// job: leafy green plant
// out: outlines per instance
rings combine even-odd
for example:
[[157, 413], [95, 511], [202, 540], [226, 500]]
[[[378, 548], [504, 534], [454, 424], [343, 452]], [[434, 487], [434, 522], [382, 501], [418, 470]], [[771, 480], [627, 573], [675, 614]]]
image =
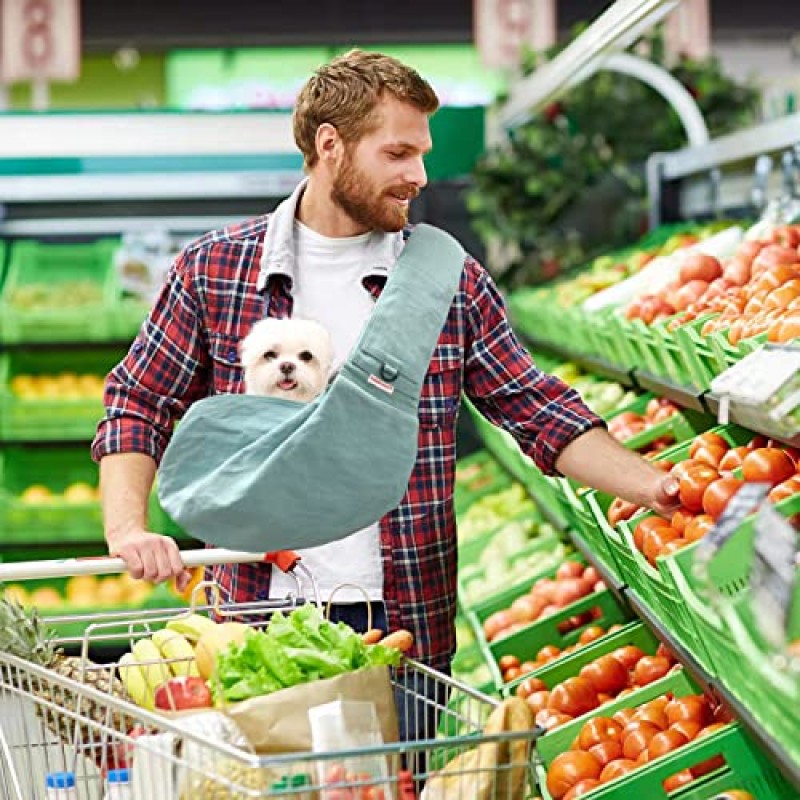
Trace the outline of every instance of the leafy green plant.
[[[513, 253], [497, 279], [506, 287], [536, 283], [570, 269], [602, 251], [630, 242], [643, 232], [645, 205], [644, 162], [652, 152], [676, 149], [687, 143], [679, 118], [660, 95], [636, 79], [610, 72], [599, 72], [514, 131], [504, 145], [488, 150], [476, 167], [467, 203], [474, 227], [486, 242], [493, 241]], [[749, 85], [741, 85], [724, 75], [717, 59], [696, 61], [683, 57], [669, 68], [695, 97], [713, 137], [754, 122], [760, 102], [759, 90]], [[637, 52], [666, 67], [662, 36], [656, 33], [640, 41]], [[522, 72], [527, 75], [562, 49], [564, 43], [542, 54], [528, 54]]]

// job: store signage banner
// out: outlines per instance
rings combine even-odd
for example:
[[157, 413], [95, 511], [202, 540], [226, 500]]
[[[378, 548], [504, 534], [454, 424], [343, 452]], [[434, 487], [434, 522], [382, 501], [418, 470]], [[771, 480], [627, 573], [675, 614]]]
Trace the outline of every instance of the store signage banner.
[[488, 67], [513, 69], [519, 66], [521, 54], [526, 47], [538, 51], [543, 50], [556, 42], [556, 0], [474, 0], [474, 38], [483, 64]]
[[0, 0], [0, 81], [7, 84], [25, 81], [42, 82], [67, 82], [77, 80], [80, 74], [80, 54], [81, 50], [79, 0]]

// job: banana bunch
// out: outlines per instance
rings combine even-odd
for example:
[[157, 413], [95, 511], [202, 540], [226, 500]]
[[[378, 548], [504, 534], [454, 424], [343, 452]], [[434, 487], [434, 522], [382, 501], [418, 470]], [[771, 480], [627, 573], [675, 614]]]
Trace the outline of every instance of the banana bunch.
[[129, 695], [137, 705], [151, 710], [155, 708], [154, 697], [157, 688], [174, 676], [199, 676], [192, 641], [196, 642], [203, 632], [216, 625], [212, 620], [197, 614], [169, 621], [165, 627], [153, 633], [151, 637], [141, 639], [135, 642], [130, 651], [121, 657], [118, 668], [120, 679]]

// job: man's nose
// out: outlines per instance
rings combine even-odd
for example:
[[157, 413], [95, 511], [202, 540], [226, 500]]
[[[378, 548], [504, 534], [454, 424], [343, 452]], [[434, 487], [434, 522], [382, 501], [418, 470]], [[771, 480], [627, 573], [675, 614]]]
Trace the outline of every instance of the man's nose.
[[413, 159], [409, 167], [409, 171], [405, 177], [408, 183], [414, 185], [420, 190], [424, 188], [427, 184], [427, 175], [424, 163], [423, 157], [421, 156]]

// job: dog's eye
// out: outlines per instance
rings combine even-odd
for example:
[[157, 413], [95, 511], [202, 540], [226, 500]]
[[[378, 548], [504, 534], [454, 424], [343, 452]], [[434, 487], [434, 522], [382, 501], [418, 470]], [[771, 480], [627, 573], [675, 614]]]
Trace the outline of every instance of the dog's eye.
[[264, 359], [269, 361], [274, 359], [277, 358], [277, 353], [273, 350], [269, 350], [264, 353]]
[[313, 354], [309, 351], [302, 351], [299, 355], [299, 359], [303, 362], [310, 362], [313, 358]]

